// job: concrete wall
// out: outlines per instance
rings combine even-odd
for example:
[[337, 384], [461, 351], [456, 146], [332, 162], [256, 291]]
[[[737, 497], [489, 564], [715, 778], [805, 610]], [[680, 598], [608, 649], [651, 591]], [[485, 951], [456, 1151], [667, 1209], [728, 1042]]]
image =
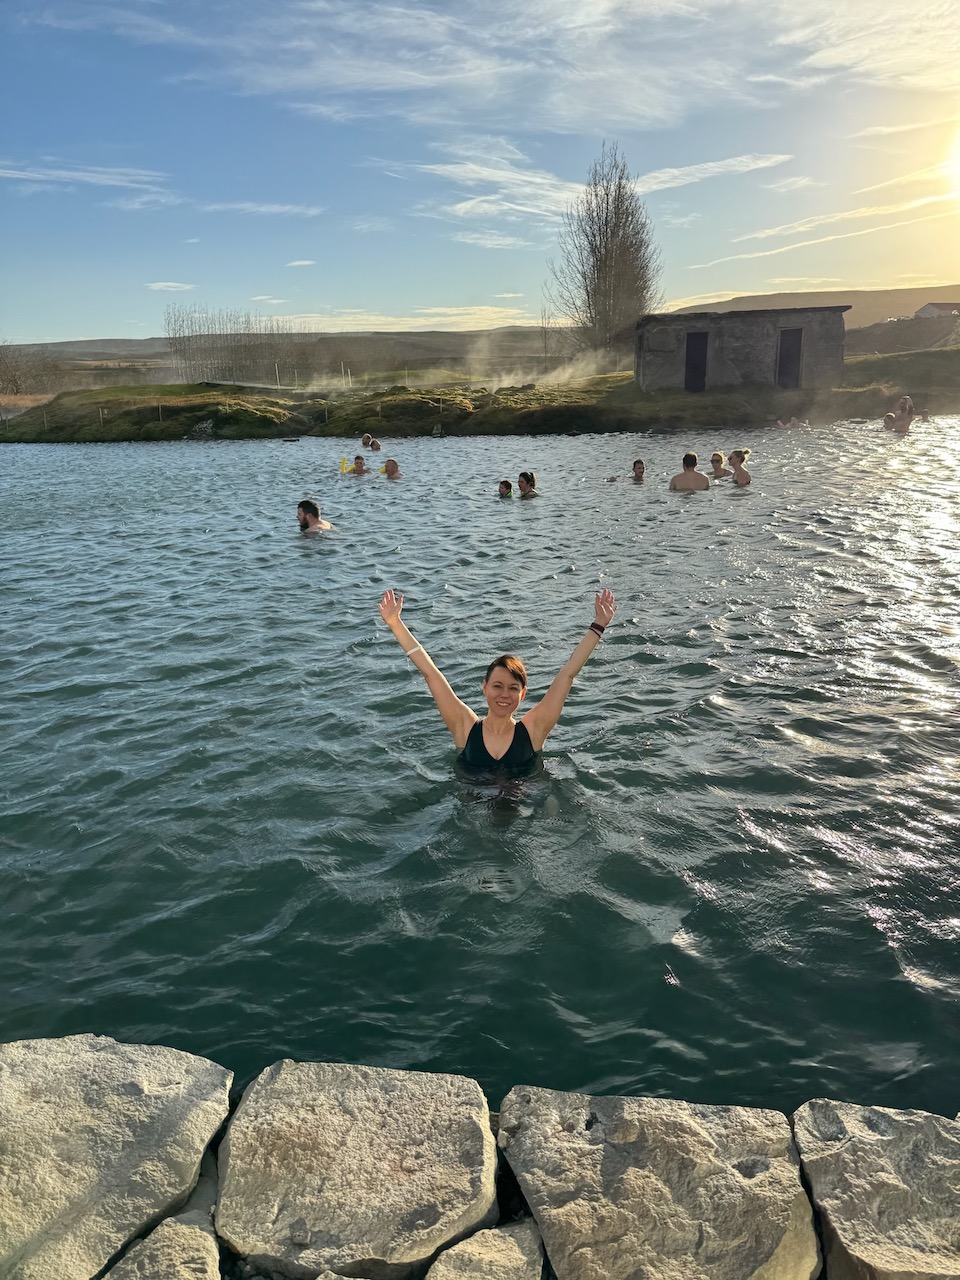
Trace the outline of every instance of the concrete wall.
[[831, 388], [842, 383], [844, 329], [843, 307], [650, 316], [638, 324], [636, 378], [644, 390], [684, 389], [687, 333], [708, 333], [706, 389], [744, 385], [776, 386], [779, 334], [782, 329], [803, 329], [800, 386], [804, 388]]

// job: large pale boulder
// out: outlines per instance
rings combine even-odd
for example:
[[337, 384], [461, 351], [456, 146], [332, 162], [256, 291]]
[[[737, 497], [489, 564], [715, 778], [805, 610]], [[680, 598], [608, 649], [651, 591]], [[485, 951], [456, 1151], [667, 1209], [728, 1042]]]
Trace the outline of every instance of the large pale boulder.
[[948, 1280], [960, 1276], [960, 1123], [935, 1114], [909, 1110], [904, 1111], [826, 1100], [812, 1100], [798, 1110], [792, 1120], [802, 1163], [821, 1221], [829, 1280]]
[[644, 1275], [661, 1280], [812, 1280], [821, 1270], [811, 1208], [800, 1183], [798, 1159], [786, 1117], [774, 1111], [704, 1105], [655, 1098], [597, 1097], [521, 1086], [508, 1093], [500, 1114], [499, 1140], [541, 1230], [546, 1252], [559, 1280], [633, 1280]]
[[481, 1230], [442, 1253], [428, 1272], [426, 1280], [542, 1280], [544, 1254], [540, 1233], [531, 1218], [518, 1222], [495, 1228]]
[[97, 1274], [120, 1249], [182, 1203], [196, 1183], [203, 1153], [226, 1117], [232, 1073], [205, 1059], [167, 1047], [122, 1044], [105, 1037], [79, 1035], [57, 1040], [20, 1041], [0, 1046], [0, 1275], [6, 1280], [85, 1280]]
[[455, 1075], [408, 1072], [329, 1063], [297, 1063], [286, 1060], [269, 1067], [249, 1086], [229, 1126], [220, 1153], [220, 1193], [216, 1217], [218, 1235], [234, 1250], [257, 1265], [295, 1277], [314, 1277], [324, 1270], [377, 1280], [406, 1277], [437, 1251], [492, 1220], [495, 1201], [495, 1147], [486, 1100], [477, 1082]]

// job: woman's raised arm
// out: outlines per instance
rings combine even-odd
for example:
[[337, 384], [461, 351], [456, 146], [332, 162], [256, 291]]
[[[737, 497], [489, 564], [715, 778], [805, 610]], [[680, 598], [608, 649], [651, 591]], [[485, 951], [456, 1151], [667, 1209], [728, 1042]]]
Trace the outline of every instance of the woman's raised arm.
[[381, 616], [394, 635], [401, 647], [425, 679], [442, 717], [454, 739], [458, 750], [462, 750], [471, 729], [478, 716], [456, 696], [446, 679], [431, 659], [422, 645], [418, 643], [401, 618], [403, 595], [389, 588], [380, 599], [379, 608]]
[[605, 629], [611, 622], [616, 610], [616, 604], [613, 592], [606, 588], [596, 594], [594, 618], [568, 660], [558, 673], [544, 698], [522, 717], [535, 749], [540, 750], [546, 738], [557, 722], [572, 685], [574, 679], [598, 645]]

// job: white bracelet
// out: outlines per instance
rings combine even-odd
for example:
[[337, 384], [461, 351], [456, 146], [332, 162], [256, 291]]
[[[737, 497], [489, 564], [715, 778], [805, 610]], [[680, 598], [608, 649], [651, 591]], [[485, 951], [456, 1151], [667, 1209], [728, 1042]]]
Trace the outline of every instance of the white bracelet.
[[419, 643], [409, 650], [404, 650], [405, 655], [409, 657], [419, 651], [422, 651], [422, 647]]

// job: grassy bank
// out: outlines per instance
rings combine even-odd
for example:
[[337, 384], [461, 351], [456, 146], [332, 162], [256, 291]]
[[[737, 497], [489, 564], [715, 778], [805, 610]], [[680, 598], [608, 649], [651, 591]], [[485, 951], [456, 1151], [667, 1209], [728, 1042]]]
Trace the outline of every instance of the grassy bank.
[[793, 416], [824, 423], [846, 418], [879, 418], [903, 391], [912, 395], [918, 408], [936, 413], [960, 411], [960, 347], [927, 351], [855, 356], [845, 362], [843, 387], [825, 391], [783, 391], [773, 388], [740, 388], [699, 393], [640, 391], [630, 373], [610, 374], [563, 383], [528, 384], [521, 387], [475, 388], [457, 382], [427, 390], [395, 386], [379, 391], [351, 391], [328, 398], [307, 393], [265, 393], [262, 389], [205, 385], [107, 388], [63, 393], [0, 425], [0, 442], [58, 443], [73, 442], [257, 439], [313, 435], [356, 439], [366, 431], [391, 438], [430, 434], [438, 423], [446, 435], [531, 434], [668, 430], [715, 425], [746, 429]]

